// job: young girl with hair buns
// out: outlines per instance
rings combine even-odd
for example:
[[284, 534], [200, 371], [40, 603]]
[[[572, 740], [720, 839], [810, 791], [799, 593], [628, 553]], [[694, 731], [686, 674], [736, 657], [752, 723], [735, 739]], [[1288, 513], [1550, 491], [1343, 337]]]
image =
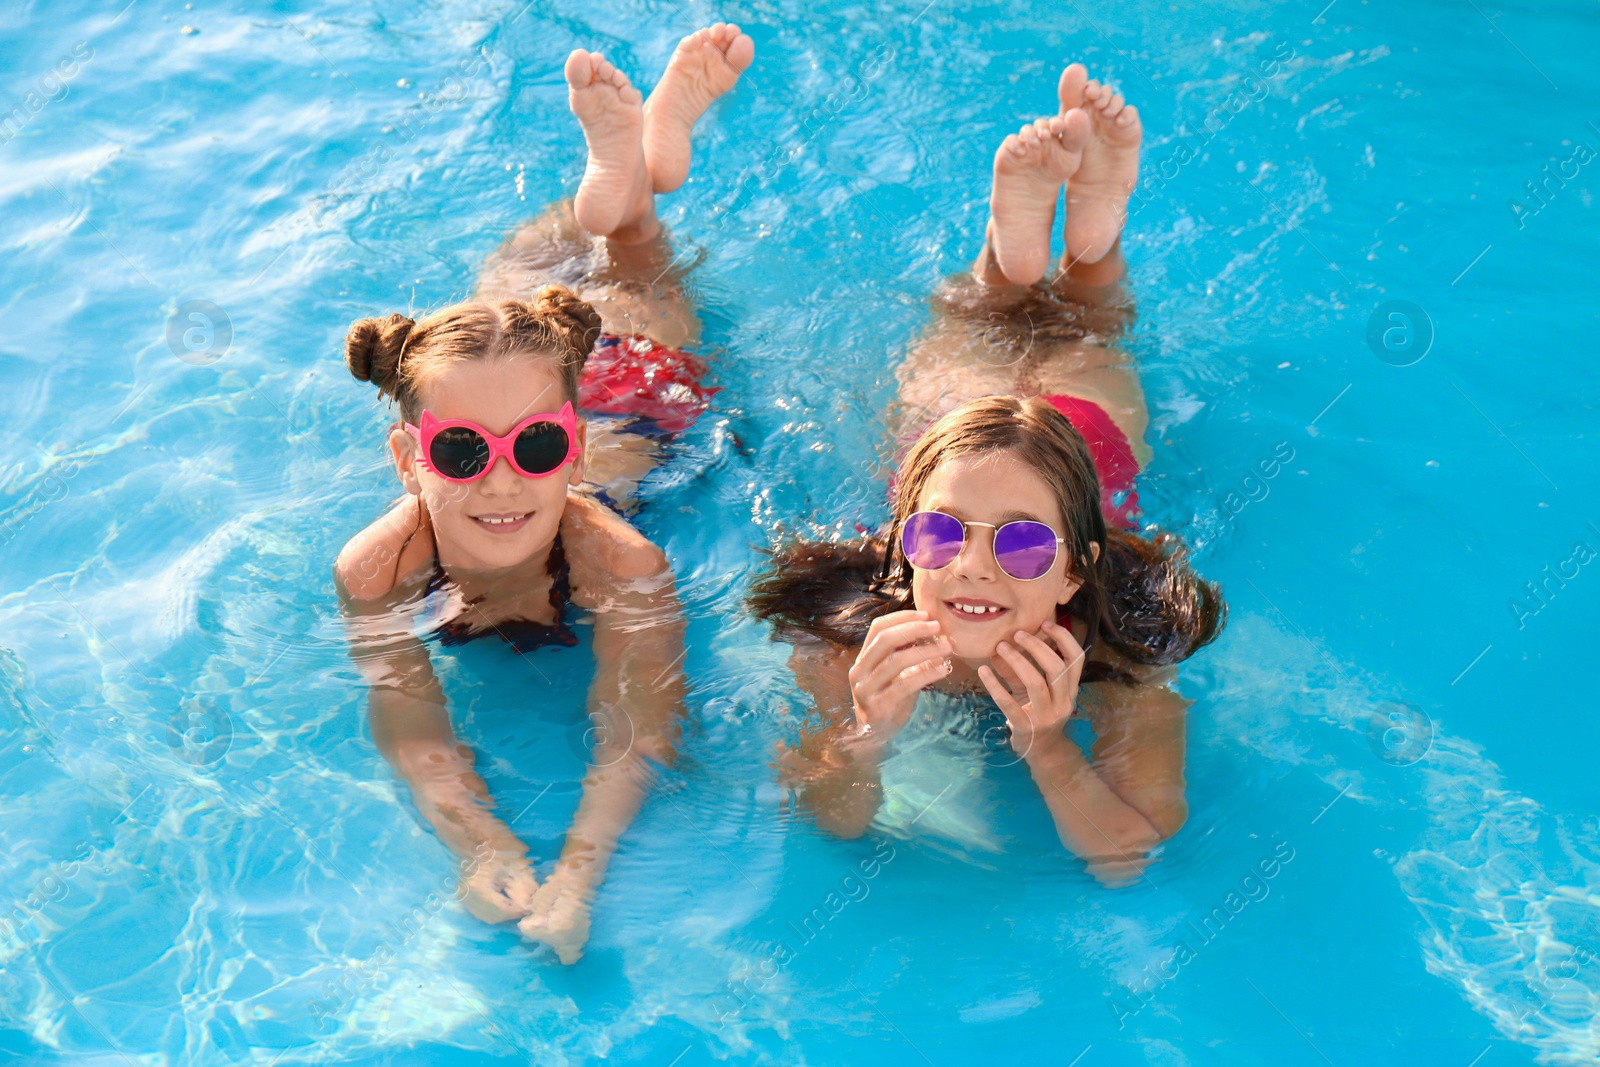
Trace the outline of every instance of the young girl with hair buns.
[[[625, 520], [634, 489], [657, 459], [657, 442], [694, 422], [712, 393], [700, 383], [705, 364], [683, 351], [699, 334], [654, 208], [654, 195], [679, 187], [687, 177], [693, 124], [750, 64], [754, 45], [736, 26], [718, 23], [682, 39], [648, 102], [604, 57], [577, 49], [565, 63], [570, 105], [584, 130], [590, 156], [578, 193], [514, 236], [486, 265], [476, 298], [414, 321], [398, 314], [356, 322], [347, 336], [346, 360], [354, 377], [374, 384], [399, 410], [387, 442], [405, 496], [345, 546], [334, 568], [356, 660], [369, 684], [369, 718], [375, 744], [411, 788], [413, 800], [444, 843], [466, 863], [465, 905], [488, 923], [516, 920], [526, 937], [550, 944], [564, 963], [579, 958], [589, 932], [589, 904], [620, 837], [649, 789], [649, 761], [669, 762], [682, 697], [683, 626], [665, 554]], [[596, 739], [573, 826], [553, 870], [540, 883], [527, 847], [498, 814], [468, 747], [457, 740], [418, 622], [441, 619], [428, 636], [449, 645], [491, 634], [523, 653], [542, 644], [576, 644], [567, 616], [574, 608], [592, 619], [595, 672], [588, 702]]]
[[[847, 544], [788, 544], [753, 590], [753, 607], [796, 645], [791, 664], [824, 718], [780, 758], [787, 777], [821, 826], [844, 835], [860, 834], [876, 818], [882, 797], [880, 764], [927, 689], [989, 696], [1005, 718], [1012, 750], [1032, 775], [1062, 842], [1108, 884], [1138, 877], [1152, 848], [1184, 823], [1184, 701], [1171, 689], [1177, 664], [1218, 635], [1226, 613], [1219, 591], [1194, 574], [1176, 537], [1135, 532], [1139, 502], [1132, 482], [1149, 450], [1141, 440], [1147, 416], [1135, 374], [1110, 343], [1132, 314], [1122, 299], [1120, 233], [1137, 173], [1141, 130], [1136, 110], [1073, 63], [1057, 83], [1060, 112], [1007, 137], [995, 155], [989, 226], [971, 277], [954, 279], [938, 296], [936, 321], [900, 369], [902, 435], [914, 439], [892, 484], [892, 520], [887, 533]], [[1046, 286], [1051, 229], [1065, 185], [1065, 256], [1057, 276]], [[1096, 737], [1088, 755], [1063, 731], [1072, 716], [1085, 715]]]

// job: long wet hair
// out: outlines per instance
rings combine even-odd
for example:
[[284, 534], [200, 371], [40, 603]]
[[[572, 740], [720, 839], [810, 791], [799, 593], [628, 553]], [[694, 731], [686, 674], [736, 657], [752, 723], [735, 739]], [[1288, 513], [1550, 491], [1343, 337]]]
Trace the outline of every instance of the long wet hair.
[[[917, 507], [929, 478], [945, 459], [1007, 452], [1037, 471], [1050, 486], [1065, 522], [1064, 538], [1071, 574], [1083, 584], [1057, 615], [1064, 626], [1069, 616], [1081, 618], [1087, 627], [1086, 654], [1101, 642], [1134, 664], [1159, 667], [1185, 659], [1220, 634], [1227, 610], [1219, 589], [1192, 571], [1181, 538], [1154, 529], [1143, 535], [1107, 526], [1102, 510], [1099, 481], [1088, 445], [1070, 421], [1050, 403], [1037, 397], [988, 396], [956, 408], [928, 428], [904, 457], [893, 493], [891, 524], [886, 532], [846, 543], [789, 542], [773, 552], [773, 567], [754, 582], [749, 602], [756, 616], [774, 622], [780, 633], [807, 634], [844, 648], [860, 647], [874, 618], [912, 606], [912, 568], [899, 547], [900, 529]], [[1088, 662], [1082, 680], [1126, 679], [1126, 674], [1105, 661]]]
[[566, 398], [576, 403], [581, 371], [602, 330], [601, 318], [594, 308], [565, 286], [554, 284], [541, 288], [531, 301], [509, 299], [496, 302], [470, 301], [450, 306], [416, 321], [396, 313], [383, 318], [363, 318], [354, 323], [346, 336], [345, 364], [356, 379], [376, 385], [382, 394], [396, 401], [406, 421], [416, 422], [421, 410], [420, 392], [430, 378], [449, 364], [476, 359], [491, 359], [522, 355], [549, 358], [557, 363]]

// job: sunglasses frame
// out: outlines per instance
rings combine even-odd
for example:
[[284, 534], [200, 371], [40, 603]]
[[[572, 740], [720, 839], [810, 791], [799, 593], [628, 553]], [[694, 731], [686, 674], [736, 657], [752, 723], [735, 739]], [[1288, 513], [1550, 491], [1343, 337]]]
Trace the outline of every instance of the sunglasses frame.
[[[996, 566], [1001, 572], [1014, 581], [1037, 581], [1046, 577], [1061, 554], [1061, 547], [1067, 540], [1045, 523], [1029, 519], [1016, 520], [999, 525], [975, 521], [963, 521], [945, 512], [934, 510], [922, 510], [909, 514], [901, 524], [897, 541], [908, 566], [915, 570], [940, 571], [948, 568], [958, 560], [969, 542], [967, 531], [969, 527], [982, 527], [994, 531], [994, 536], [991, 540], [991, 553], [994, 557]], [[1045, 527], [1054, 536], [1056, 552], [1045, 572], [1033, 578], [1024, 578], [1011, 574], [1000, 561], [997, 545], [1000, 530], [1019, 523], [1030, 523]], [[911, 559], [905, 545], [906, 528], [915, 517], [925, 514], [939, 515], [960, 524], [962, 528], [962, 541], [960, 547], [950, 561], [941, 567], [933, 568], [918, 567]]]
[[[401, 426], [419, 443], [420, 454], [418, 462], [421, 467], [448, 481], [459, 484], [469, 484], [487, 476], [502, 456], [521, 477], [540, 478], [554, 475], [573, 462], [581, 452], [577, 434], [577, 419], [572, 403], [568, 400], [557, 413], [541, 413], [532, 415], [520, 421], [505, 435], [495, 435], [477, 423], [465, 419], [439, 420], [425, 409], [421, 414], [420, 426], [404, 421]], [[462, 428], [473, 430], [488, 444], [490, 451], [489, 459], [479, 473], [465, 478], [454, 477], [436, 469], [430, 458], [432, 444], [441, 431]], [[523, 469], [515, 458], [514, 450], [517, 439], [525, 429], [539, 423], [554, 423], [566, 433], [568, 445], [565, 457], [548, 471], [530, 472]]]

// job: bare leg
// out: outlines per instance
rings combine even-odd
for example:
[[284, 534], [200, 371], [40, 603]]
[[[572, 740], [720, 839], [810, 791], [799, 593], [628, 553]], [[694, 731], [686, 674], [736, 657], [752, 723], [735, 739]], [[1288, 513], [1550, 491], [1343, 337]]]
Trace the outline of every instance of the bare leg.
[[[1068, 98], [1092, 93], [1083, 67], [1075, 63], [1063, 72], [1058, 88], [1065, 113], [1087, 123], [1078, 165], [1066, 177], [1068, 250], [1048, 288], [1033, 283], [1045, 272], [1036, 264], [1039, 248], [1047, 258], [1054, 203], [1040, 211], [1041, 199], [1006, 163], [1006, 145], [997, 154], [990, 220], [983, 245], [970, 273], [950, 278], [935, 297], [935, 318], [898, 371], [901, 404], [892, 423], [898, 437], [914, 436], [931, 419], [975, 397], [995, 393], [1068, 394], [1098, 402], [1126, 434], [1141, 465], [1152, 454], [1142, 438], [1149, 419], [1136, 373], [1114, 342], [1132, 321], [1132, 306], [1120, 284], [1124, 271], [1119, 235], [1131, 181], [1119, 204], [1106, 200], [1104, 176], [1127, 168], [1129, 127], [1135, 130], [1131, 158], [1137, 176], [1137, 115], [1117, 121], [1130, 110], [1111, 94], [1095, 88], [1087, 107], [1066, 106]], [[1074, 210], [1101, 220], [1101, 229], [1073, 221]], [[1105, 247], [1088, 247], [1093, 259], [1082, 255], [1086, 232]], [[1087, 192], [1079, 194], [1085, 173], [1098, 176]], [[1102, 225], [1107, 216], [1117, 224], [1106, 240]], [[1022, 196], [1021, 211], [1010, 201]]]
[[[751, 61], [754, 43], [736, 25], [719, 23], [683, 38], [653, 94], [644, 102], [623, 73], [599, 55], [576, 49], [566, 63], [570, 105], [583, 127], [590, 156], [575, 200], [554, 204], [491, 256], [479, 277], [481, 297], [524, 297], [551, 281], [565, 284], [594, 306], [609, 333], [625, 336], [641, 334], [668, 348], [693, 347], [700, 339], [700, 322], [683, 290], [685, 267], [675, 256], [655, 211], [655, 194], [677, 188], [686, 179], [690, 164], [690, 134], [695, 122], [716, 98], [732, 87]], [[626, 508], [640, 482], [660, 460], [657, 443], [596, 418], [591, 425], [586, 469], [590, 483]]]

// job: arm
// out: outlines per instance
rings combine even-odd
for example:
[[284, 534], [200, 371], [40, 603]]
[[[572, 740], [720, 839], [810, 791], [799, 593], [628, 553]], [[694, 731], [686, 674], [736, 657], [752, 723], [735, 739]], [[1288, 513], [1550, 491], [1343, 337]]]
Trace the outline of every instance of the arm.
[[[984, 682], [1011, 724], [1013, 744], [1024, 757], [1066, 847], [1087, 862], [1090, 871], [1105, 884], [1121, 884], [1138, 877], [1148, 863], [1147, 852], [1182, 824], [1183, 705], [1175, 694], [1144, 685], [1126, 686], [1104, 703], [1097, 704], [1094, 719], [1100, 732], [1092, 764], [1062, 730], [1075, 705], [1084, 657], [1082, 649], [1067, 629], [1047, 623], [1043, 632], [1055, 642], [1055, 648], [1033, 635], [1018, 633], [1015, 647], [1003, 642], [996, 652], [1027, 696], [1025, 704], [1012, 695], [986, 667]], [[1138, 712], [1125, 718], [1119, 712], [1131, 708]]]
[[368, 684], [368, 718], [375, 745], [409, 788], [419, 811], [450, 850], [465, 862], [467, 893], [464, 902], [471, 913], [487, 922], [504, 922], [526, 913], [537, 887], [525, 845], [493, 811], [495, 805], [482, 778], [475, 772], [473, 751], [454, 737], [443, 692], [434, 674], [426, 648], [414, 635], [404, 598], [390, 590], [376, 599], [360, 599], [351, 592], [351, 586], [383, 584], [378, 567], [362, 565], [397, 559], [393, 546], [362, 534], [341, 555], [335, 577], [351, 655]]
[[576, 594], [594, 614], [595, 676], [588, 699], [593, 745], [578, 808], [558, 862], [535, 898], [533, 910], [519, 925], [526, 936], [551, 944], [564, 963], [577, 960], [589, 933], [588, 907], [622, 835], [634, 819], [653, 784], [652, 762], [666, 766], [674, 760], [677, 728], [684, 700], [684, 625], [670, 567], [660, 550], [634, 533], [627, 544], [601, 547], [609, 572], [577, 575]]
[[883, 800], [879, 765], [886, 745], [869, 734], [861, 736], [854, 712], [848, 673], [857, 653], [818, 641], [804, 639], [794, 647], [789, 663], [801, 690], [810, 695], [823, 722], [819, 728], [802, 730], [797, 744], [781, 749], [776, 762], [784, 785], [798, 793], [798, 806], [810, 814], [819, 828], [838, 837], [855, 838], [867, 831]]
[[1097, 683], [1093, 688], [1099, 700], [1083, 701], [1096, 735], [1092, 751], [1094, 765], [1110, 789], [1144, 816], [1163, 841], [1177, 833], [1187, 819], [1184, 769], [1186, 750], [1186, 710], [1191, 703], [1170, 687], [1176, 680], [1176, 670], [1171, 668], [1142, 672], [1139, 683]]
[[824, 722], [822, 729], [802, 734], [799, 744], [780, 754], [779, 763], [789, 784], [798, 789], [801, 805], [812, 813], [819, 827], [843, 837], [859, 837], [871, 823], [882, 801], [880, 762], [890, 741], [908, 720], [920, 691], [950, 673], [949, 642], [924, 612], [899, 611], [875, 619], [859, 652], [825, 645], [797, 649], [790, 663], [802, 688], [812, 694]]

